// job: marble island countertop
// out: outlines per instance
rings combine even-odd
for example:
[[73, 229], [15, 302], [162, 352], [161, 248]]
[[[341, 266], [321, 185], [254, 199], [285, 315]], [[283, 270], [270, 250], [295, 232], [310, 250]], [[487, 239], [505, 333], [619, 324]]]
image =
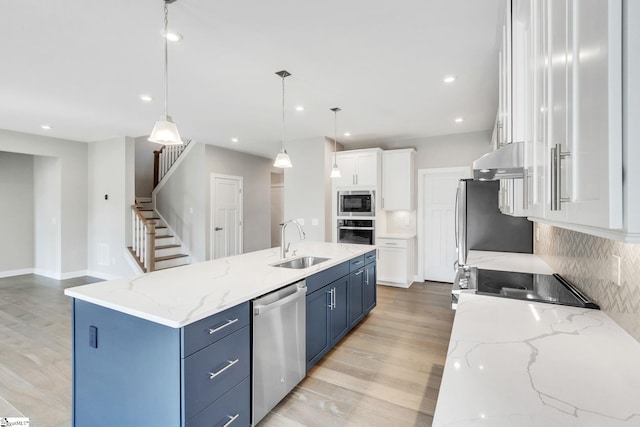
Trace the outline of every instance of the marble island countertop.
[[536, 255], [532, 254], [470, 250], [468, 254], [466, 264], [475, 267], [482, 269], [519, 272], [525, 273], [546, 274], [554, 274], [553, 269], [544, 261]]
[[640, 400], [637, 395], [640, 388], [640, 344], [603, 312], [595, 310], [469, 294], [462, 294], [455, 318], [434, 419], [434, 426], [623, 426], [640, 426]]
[[278, 247], [225, 258], [157, 271], [133, 277], [65, 289], [65, 295], [171, 327], [179, 328], [302, 279], [320, 271], [375, 249], [375, 246], [318, 242], [293, 242], [290, 248], [292, 253], [295, 249], [298, 253], [288, 259], [304, 256], [324, 257], [330, 260], [305, 269], [291, 269], [271, 266], [281, 261]]

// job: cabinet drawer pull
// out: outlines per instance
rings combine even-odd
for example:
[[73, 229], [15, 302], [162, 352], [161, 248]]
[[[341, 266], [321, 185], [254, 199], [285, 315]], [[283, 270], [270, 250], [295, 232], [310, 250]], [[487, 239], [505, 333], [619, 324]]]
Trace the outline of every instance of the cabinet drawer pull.
[[221, 427], [227, 427], [229, 426], [238, 418], [240, 414], [239, 413], [233, 416], [228, 416], [229, 419], [230, 420], [226, 423]]
[[232, 361], [228, 361], [228, 364], [224, 367], [216, 372], [210, 372], [209, 375], [209, 379], [213, 379], [234, 365], [239, 362], [239, 359], [236, 359]]
[[361, 275], [364, 271], [363, 269], [362, 269], [357, 272], [353, 274], [356, 276], [357, 276]]
[[240, 319], [236, 318], [232, 320], [228, 320], [227, 322], [220, 326], [214, 329], [212, 328], [209, 329], [209, 333], [210, 335], [215, 333], [225, 328], [238, 321]]
[[386, 242], [385, 245], [394, 245], [394, 246], [398, 244], [399, 243], [393, 242]]
[[361, 260], [354, 262], [353, 265], [358, 265], [363, 264], [363, 261]]

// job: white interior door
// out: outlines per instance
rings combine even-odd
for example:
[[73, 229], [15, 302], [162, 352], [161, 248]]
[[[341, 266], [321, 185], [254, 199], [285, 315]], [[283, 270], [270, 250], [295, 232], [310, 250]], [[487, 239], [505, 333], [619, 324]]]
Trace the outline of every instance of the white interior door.
[[419, 259], [419, 269], [422, 273], [423, 280], [446, 282], [452, 282], [455, 276], [453, 265], [457, 258], [455, 236], [455, 200], [459, 179], [471, 178], [471, 169], [467, 167], [425, 169], [419, 170], [419, 209], [418, 213]]
[[242, 253], [242, 207], [243, 203], [242, 194], [242, 177], [211, 174], [211, 249], [212, 259], [217, 259]]

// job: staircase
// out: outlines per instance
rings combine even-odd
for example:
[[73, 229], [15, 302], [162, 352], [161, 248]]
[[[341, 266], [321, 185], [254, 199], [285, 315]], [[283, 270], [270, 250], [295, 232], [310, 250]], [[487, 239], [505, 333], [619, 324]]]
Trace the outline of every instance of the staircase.
[[151, 198], [136, 198], [136, 204], [132, 206], [133, 214], [133, 222], [132, 226], [133, 236], [133, 245], [127, 248], [136, 261], [143, 272], [155, 271], [185, 265], [190, 263], [190, 257], [187, 250], [182, 246], [178, 238], [169, 234], [169, 229], [153, 209]]

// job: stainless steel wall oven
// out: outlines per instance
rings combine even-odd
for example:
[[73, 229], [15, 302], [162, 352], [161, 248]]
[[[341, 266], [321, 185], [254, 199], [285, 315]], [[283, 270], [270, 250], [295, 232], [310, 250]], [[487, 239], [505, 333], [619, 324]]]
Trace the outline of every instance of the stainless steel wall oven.
[[375, 245], [375, 220], [362, 220], [340, 219], [337, 223], [337, 241], [340, 243], [349, 243]]

